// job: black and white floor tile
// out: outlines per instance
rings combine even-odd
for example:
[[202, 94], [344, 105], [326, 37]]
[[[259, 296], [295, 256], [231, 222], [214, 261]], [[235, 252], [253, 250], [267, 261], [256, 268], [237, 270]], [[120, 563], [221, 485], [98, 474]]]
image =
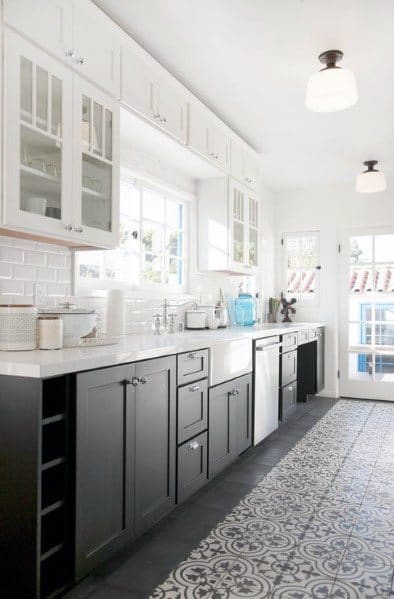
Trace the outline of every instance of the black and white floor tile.
[[173, 570], [166, 580], [153, 591], [150, 599], [236, 599], [241, 597], [284, 599], [387, 599], [394, 596], [393, 576], [394, 566], [394, 405], [362, 401], [340, 400], [211, 532], [188, 557]]

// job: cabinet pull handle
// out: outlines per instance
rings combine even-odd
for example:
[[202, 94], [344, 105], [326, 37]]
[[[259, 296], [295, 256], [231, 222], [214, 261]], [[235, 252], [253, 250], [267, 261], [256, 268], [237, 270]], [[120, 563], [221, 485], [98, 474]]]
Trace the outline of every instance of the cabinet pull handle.
[[82, 233], [83, 232], [83, 228], [80, 226], [76, 226], [78, 227], [74, 227], [74, 231], [78, 233]]
[[78, 57], [75, 62], [78, 64], [83, 64], [85, 61], [86, 60], [82, 57]]
[[199, 446], [199, 443], [196, 441], [194, 441], [189, 444], [189, 448], [191, 451], [195, 451], [198, 450]]
[[188, 353], [188, 359], [193, 360], [195, 359], [195, 355], [194, 353], [190, 353], [189, 355]]
[[199, 390], [200, 388], [200, 386], [196, 384], [189, 387], [189, 391], [191, 392], [195, 392]]
[[65, 52], [65, 56], [73, 58], [75, 57], [75, 54], [73, 50], [71, 49], [67, 49]]
[[127, 385], [133, 385], [131, 386], [135, 387], [139, 384], [139, 380], [137, 377], [133, 377], [125, 380]]
[[65, 226], [65, 230], [69, 232], [73, 230], [73, 225], [71, 224], [66, 224]]
[[293, 388], [294, 387], [290, 386], [286, 389], [288, 389], [288, 391], [293, 391]]
[[159, 120], [160, 118], [160, 114], [158, 113], [153, 112], [153, 115], [154, 119]]
[[166, 123], [167, 121], [166, 117], [160, 117], [160, 122]]
[[140, 378], [139, 381], [142, 385], [145, 385], [147, 382], [147, 378], [144, 376]]
[[228, 395], [233, 396], [239, 396], [239, 391], [238, 389], [234, 389], [228, 393], [230, 394]]

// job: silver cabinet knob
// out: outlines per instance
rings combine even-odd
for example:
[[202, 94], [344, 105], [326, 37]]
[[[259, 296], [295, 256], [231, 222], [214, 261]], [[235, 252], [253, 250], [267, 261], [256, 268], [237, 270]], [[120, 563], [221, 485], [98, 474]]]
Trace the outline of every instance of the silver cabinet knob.
[[86, 60], [82, 57], [78, 57], [78, 59], [77, 57], [75, 61], [76, 63], [77, 64], [83, 64], [85, 61]]
[[73, 50], [71, 49], [67, 49], [66, 51], [65, 49], [65, 54], [67, 57], [71, 57], [71, 58], [75, 57], [75, 54]]
[[237, 389], [233, 389], [229, 394], [234, 397], [239, 396], [239, 390]]
[[138, 386], [139, 380], [137, 377], [133, 377], [128, 379], [126, 381], [127, 386], [128, 385], [132, 385], [134, 387]]
[[143, 378], [142, 376], [139, 380], [139, 382], [144, 385], [147, 383], [147, 378], [143, 376]]
[[166, 123], [167, 121], [166, 117], [160, 117], [160, 122]]
[[65, 226], [65, 230], [69, 232], [73, 230], [73, 225], [71, 224], [66, 224]]
[[196, 384], [189, 387], [189, 391], [191, 392], [195, 392], [199, 390], [200, 388], [200, 386]]
[[153, 112], [153, 118], [157, 120], [160, 120], [160, 114], [158, 113]]
[[195, 451], [198, 450], [199, 446], [200, 446], [198, 442], [196, 441], [194, 441], [189, 444], [189, 448], [191, 451]]
[[74, 226], [74, 231], [78, 233], [82, 233], [83, 232], [83, 228], [80, 226], [76, 226], [75, 228]]
[[188, 359], [192, 360], [195, 359], [195, 354], [193, 353], [189, 353], [188, 355]]

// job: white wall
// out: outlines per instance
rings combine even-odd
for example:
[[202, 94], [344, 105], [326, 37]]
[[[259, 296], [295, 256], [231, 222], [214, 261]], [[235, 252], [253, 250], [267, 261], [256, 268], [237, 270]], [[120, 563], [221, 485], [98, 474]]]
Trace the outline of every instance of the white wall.
[[333, 186], [329, 187], [288, 191], [278, 193], [276, 199], [275, 217], [276, 239], [276, 270], [277, 274], [276, 291], [278, 297], [283, 285], [283, 256], [280, 240], [283, 232], [320, 230], [320, 261], [322, 268], [320, 275], [321, 286], [319, 307], [297, 306], [296, 321], [323, 321], [327, 323], [326, 338], [326, 383], [325, 394], [330, 396], [338, 394], [338, 383], [336, 375], [338, 368], [338, 307], [340, 290], [338, 283], [338, 253], [337, 248], [342, 229], [348, 228], [367, 227], [394, 226], [394, 194], [389, 191], [383, 193], [368, 195], [356, 194], [352, 186]]

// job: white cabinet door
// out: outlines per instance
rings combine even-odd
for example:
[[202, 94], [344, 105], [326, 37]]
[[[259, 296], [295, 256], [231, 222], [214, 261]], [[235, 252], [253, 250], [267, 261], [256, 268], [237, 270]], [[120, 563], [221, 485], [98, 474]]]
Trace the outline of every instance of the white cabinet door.
[[229, 140], [227, 135], [213, 116], [201, 106], [191, 103], [189, 106], [189, 120], [188, 125], [189, 129], [188, 144], [193, 149], [207, 158], [214, 164], [227, 172], [229, 171]]
[[[3, 9], [4, 21], [26, 36], [53, 55], [63, 60], [70, 60], [67, 56], [73, 50], [72, 16], [73, 7], [70, 0], [4, 0], [3, 5]], [[86, 36], [89, 29], [85, 32]]]
[[186, 143], [187, 104], [185, 95], [172, 81], [169, 77], [162, 76], [153, 85], [153, 105], [156, 105], [156, 92], [157, 98], [158, 111], [156, 119], [157, 124], [166, 131], [183, 143]]
[[246, 185], [256, 191], [257, 191], [259, 182], [259, 163], [257, 157], [251, 153], [245, 150], [244, 155], [244, 181]]
[[122, 46], [121, 98], [121, 101], [130, 108], [138, 113], [151, 120], [158, 114], [158, 107], [157, 103], [158, 95], [157, 90], [155, 90], [155, 99], [156, 105], [153, 104], [153, 82], [151, 63], [149, 57], [143, 52], [138, 49], [135, 45], [130, 43]]
[[195, 104], [189, 104], [188, 117], [188, 145], [194, 150], [200, 154], [208, 157], [208, 130], [206, 116], [203, 109]]
[[230, 168], [231, 176], [238, 180], [238, 181], [243, 182], [244, 178], [244, 149], [242, 145], [234, 139], [231, 139], [231, 145]]
[[247, 201], [247, 195], [245, 187], [231, 178], [229, 186], [229, 230], [230, 228], [229, 247], [230, 263], [231, 269], [240, 272], [246, 272], [248, 262], [247, 249], [247, 214], [248, 210]]
[[109, 248], [117, 246], [119, 234], [119, 104], [81, 78], [74, 75], [74, 180], [73, 190], [74, 204], [74, 230], [81, 244]]
[[247, 199], [247, 256], [246, 254], [247, 261], [246, 268], [254, 273], [258, 270], [259, 262], [260, 258], [259, 253], [259, 202], [256, 194], [247, 189], [245, 192]]
[[208, 124], [208, 157], [213, 160], [213, 162], [219, 166], [227, 172], [229, 171], [229, 140], [227, 134], [216, 123], [213, 118], [210, 118]]
[[4, 136], [5, 142], [4, 163], [3, 224], [13, 229], [39, 234], [54, 238], [72, 240], [72, 233], [68, 229], [73, 220], [72, 191], [72, 73], [60, 63], [10, 30], [4, 32]]
[[107, 16], [91, 3], [74, 0], [73, 37], [73, 47], [74, 55], [71, 59], [72, 65], [80, 75], [89, 79], [117, 99], [120, 97], [120, 63], [121, 41], [119, 30]]

